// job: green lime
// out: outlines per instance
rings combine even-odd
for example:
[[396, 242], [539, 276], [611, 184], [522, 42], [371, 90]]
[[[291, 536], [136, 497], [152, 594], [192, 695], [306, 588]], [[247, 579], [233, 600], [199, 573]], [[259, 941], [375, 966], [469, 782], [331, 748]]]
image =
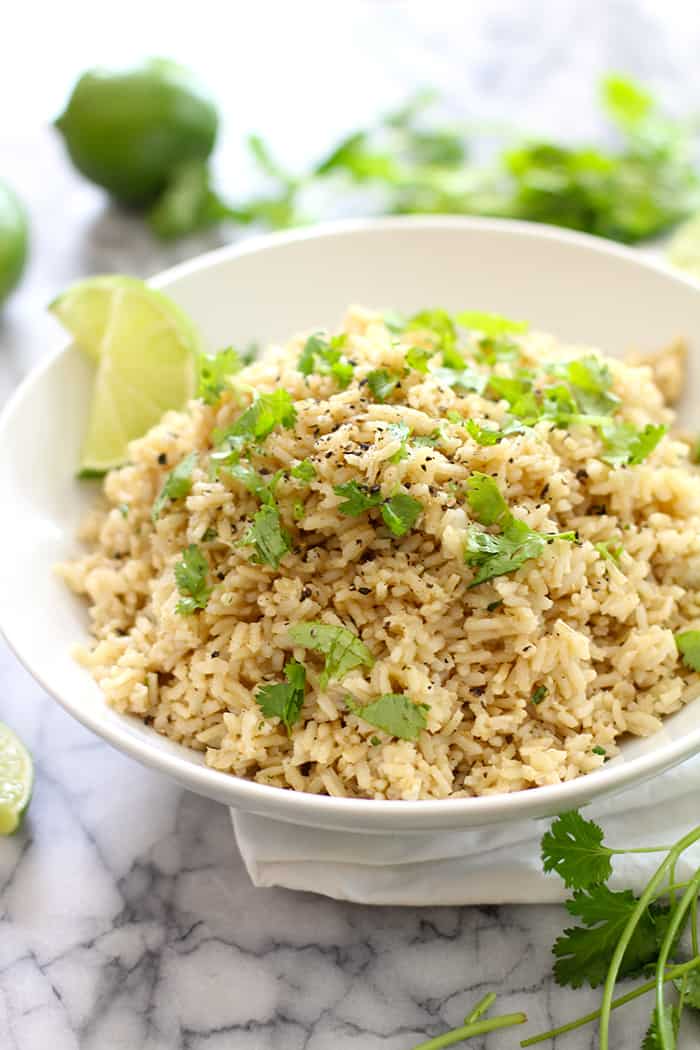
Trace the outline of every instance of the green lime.
[[18, 283], [24, 268], [28, 252], [29, 230], [26, 213], [17, 196], [6, 182], [0, 178], [0, 305]]
[[72, 161], [81, 173], [124, 203], [137, 206], [149, 204], [162, 192], [180, 166], [194, 160], [205, 160], [214, 148], [218, 127], [218, 115], [214, 102], [188, 70], [167, 59], [151, 59], [135, 68], [123, 71], [96, 69], [85, 72], [76, 83], [64, 112], [55, 122], [64, 139]]
[[30, 800], [33, 786], [33, 764], [30, 754], [13, 731], [0, 722], [0, 834], [9, 835], [18, 829]]
[[128, 442], [146, 433], [168, 409], [180, 409], [196, 393], [200, 347], [197, 330], [184, 313], [167, 297], [134, 278], [114, 276], [93, 278], [77, 283], [51, 304], [51, 309], [89, 355], [99, 359], [95, 384], [80, 466], [81, 474], [101, 473], [126, 461]]
[[669, 260], [676, 266], [688, 272], [700, 280], [700, 214], [696, 214], [685, 222], [676, 230], [669, 243], [667, 251]]

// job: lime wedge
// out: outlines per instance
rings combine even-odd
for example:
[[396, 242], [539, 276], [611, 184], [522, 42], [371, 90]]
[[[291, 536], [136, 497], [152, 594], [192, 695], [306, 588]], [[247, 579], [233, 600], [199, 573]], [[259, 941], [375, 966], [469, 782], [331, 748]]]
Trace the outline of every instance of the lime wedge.
[[8, 835], [17, 830], [30, 800], [33, 783], [33, 763], [30, 755], [15, 733], [5, 725], [0, 722], [0, 834]]
[[700, 214], [696, 214], [681, 225], [673, 235], [669, 243], [667, 251], [668, 257], [673, 264], [689, 273], [697, 279], [700, 279]]
[[98, 361], [96, 380], [80, 465], [81, 474], [101, 473], [126, 461], [129, 441], [144, 434], [170, 409], [180, 409], [196, 393], [199, 346], [199, 336], [193, 324], [171, 300], [134, 278], [111, 276], [91, 279], [78, 283], [53, 302], [51, 308], [84, 351]]

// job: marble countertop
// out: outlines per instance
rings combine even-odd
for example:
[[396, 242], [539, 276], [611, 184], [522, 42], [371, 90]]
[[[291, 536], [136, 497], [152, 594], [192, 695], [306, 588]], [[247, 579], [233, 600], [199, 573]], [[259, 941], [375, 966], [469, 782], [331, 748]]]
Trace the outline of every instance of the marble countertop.
[[[422, 1038], [456, 1025], [485, 990], [496, 991], [503, 1011], [526, 1010], [531, 1033], [596, 1007], [595, 992], [562, 992], [550, 978], [550, 945], [567, 918], [561, 907], [544, 906], [369, 908], [290, 891], [253, 889], [237, 853], [227, 810], [150, 773], [89, 734], [48, 698], [0, 642], [0, 717], [20, 732], [37, 760], [37, 783], [29, 817], [20, 835], [0, 841], [0, 1047], [4, 1050], [370, 1050], [407, 1050]], [[0, 401], [56, 341], [57, 333], [42, 307], [65, 284], [83, 274], [118, 270], [146, 275], [232, 236], [220, 231], [167, 248], [154, 243], [137, 218], [118, 213], [73, 173], [47, 123], [76, 71], [98, 60], [125, 61], [139, 53], [166, 52], [202, 68], [226, 103], [226, 137], [217, 161], [223, 181], [246, 176], [240, 156], [240, 131], [258, 126], [292, 163], [322, 151], [331, 137], [397, 102], [419, 83], [437, 83], [455, 113], [509, 120], [538, 130], [587, 136], [598, 131], [592, 99], [595, 79], [603, 69], [622, 68], [647, 79], [676, 105], [698, 100], [700, 24], [681, 4], [656, 5], [623, 0], [581, 6], [576, 0], [414, 4], [390, 2], [255, 4], [232, 25], [237, 47], [197, 36], [163, 4], [122, 4], [122, 17], [107, 35], [84, 0], [71, 5], [86, 31], [54, 53], [50, 42], [63, 28], [49, 10], [31, 75], [23, 70], [37, 5], [27, 2], [17, 13], [0, 77], [26, 77], [26, 90], [0, 124], [0, 166], [28, 201], [33, 225], [33, 260], [21, 289], [0, 321]], [[615, 1021], [612, 1048], [638, 1050], [649, 1006], [633, 1004]], [[522, 1034], [513, 1030], [468, 1045], [515, 1049]], [[597, 1043], [590, 1027], [560, 1042], [571, 1050], [593, 1048]], [[198, 7], [201, 24], [223, 9], [204, 0]], [[129, 13], [140, 15], [137, 47]], [[697, 1028], [683, 1046], [697, 1046]], [[46, 52], [45, 74], [34, 73]]]

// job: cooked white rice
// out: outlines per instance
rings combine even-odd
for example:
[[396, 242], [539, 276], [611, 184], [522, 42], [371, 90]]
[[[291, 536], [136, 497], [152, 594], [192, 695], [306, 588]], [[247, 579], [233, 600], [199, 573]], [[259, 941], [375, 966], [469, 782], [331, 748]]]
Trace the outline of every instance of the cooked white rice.
[[[91, 513], [80, 533], [90, 553], [59, 568], [71, 588], [88, 599], [94, 644], [80, 653], [112, 707], [140, 718], [171, 739], [204, 752], [209, 766], [263, 783], [328, 795], [402, 799], [441, 798], [506, 792], [565, 781], [598, 768], [617, 751], [620, 737], [655, 733], [665, 717], [700, 692], [700, 676], [682, 666], [673, 632], [700, 626], [700, 473], [689, 461], [688, 445], [667, 435], [641, 465], [611, 468], [601, 458], [601, 438], [589, 425], [558, 429], [545, 421], [490, 446], [481, 446], [446, 413], [495, 423], [507, 416], [507, 403], [454, 389], [419, 371], [405, 369], [405, 350], [430, 336], [393, 334], [378, 315], [354, 308], [345, 320], [345, 356], [356, 364], [353, 382], [342, 391], [332, 376], [299, 374], [300, 337], [245, 369], [213, 408], [195, 400], [131, 445], [129, 465], [109, 473], [104, 483], [105, 505]], [[275, 491], [281, 517], [295, 544], [277, 568], [251, 561], [251, 547], [238, 544], [260, 504], [254, 495], [224, 471], [212, 481], [208, 463], [213, 429], [228, 426], [251, 400], [251, 391], [272, 391], [281, 386], [293, 396], [298, 418], [293, 429], [276, 428], [251, 459], [259, 471], [272, 473], [310, 458], [317, 475], [307, 486], [284, 475]], [[515, 515], [541, 534], [575, 530], [580, 542], [556, 539], [518, 570], [469, 588], [475, 569], [464, 562], [465, 534], [473, 517], [463, 489], [474, 470], [493, 476]], [[318, 620], [352, 629], [372, 652], [374, 662], [321, 689], [322, 656], [292, 645], [289, 624]], [[416, 527], [401, 538], [392, 535], [374, 511], [353, 518], [339, 513], [334, 485], [354, 479], [389, 496], [399, 488], [424, 505]], [[622, 400], [618, 418], [639, 425], [673, 420], [649, 368], [609, 361], [614, 391]], [[352, 713], [345, 698], [360, 707], [389, 692], [429, 706], [418, 740], [397, 739]], [[260, 684], [284, 681], [283, 667], [293, 655], [307, 667], [306, 695], [299, 720], [289, 733], [277, 718], [264, 718], [255, 696]], [[198, 544], [206, 556], [212, 592], [205, 610], [180, 615], [174, 568], [187, 544]], [[167, 506], [154, 526], [151, 508], [169, 471], [192, 450], [200, 452], [190, 495]], [[590, 353], [536, 333], [517, 337], [524, 366]], [[374, 401], [362, 379], [376, 367], [404, 376], [386, 404]], [[386, 424], [406, 423], [417, 436], [443, 429], [436, 447], [406, 445], [407, 457], [394, 462], [401, 443]], [[623, 548], [618, 560], [603, 557], [595, 542]], [[514, 365], [494, 366], [505, 375]]]

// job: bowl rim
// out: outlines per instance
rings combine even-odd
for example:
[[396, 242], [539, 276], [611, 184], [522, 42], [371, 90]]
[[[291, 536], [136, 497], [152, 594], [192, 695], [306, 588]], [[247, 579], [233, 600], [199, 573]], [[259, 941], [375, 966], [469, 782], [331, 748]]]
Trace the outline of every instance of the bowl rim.
[[[81, 708], [32, 665], [31, 658], [14, 639], [8, 618], [0, 622], [0, 633], [15, 656], [44, 690], [85, 727], [142, 764], [163, 773], [200, 794], [244, 810], [266, 814], [290, 823], [380, 831], [405, 825], [405, 831], [476, 826], [522, 818], [535, 818], [575, 808], [601, 795], [614, 793], [663, 771], [700, 751], [700, 726], [677, 740], [663, 742], [657, 749], [617, 765], [613, 764], [563, 783], [530, 788], [513, 792], [445, 799], [391, 800], [317, 795], [264, 784], [193, 762], [185, 745], [175, 745], [183, 754], [161, 749], [117, 724], [105, 723], [99, 703], [92, 709]], [[665, 263], [599, 237], [547, 225], [516, 220], [437, 215], [342, 220], [319, 224], [311, 228], [258, 235], [201, 254], [156, 274], [146, 282], [161, 291], [189, 275], [250, 254], [262, 254], [288, 244], [411, 229], [443, 231], [449, 229], [482, 232], [556, 241], [604, 256], [612, 256], [639, 269], [651, 271], [700, 295], [700, 284]], [[0, 446], [4, 445], [16, 417], [34, 387], [70, 347], [70, 341], [63, 342], [26, 375], [0, 412]]]

